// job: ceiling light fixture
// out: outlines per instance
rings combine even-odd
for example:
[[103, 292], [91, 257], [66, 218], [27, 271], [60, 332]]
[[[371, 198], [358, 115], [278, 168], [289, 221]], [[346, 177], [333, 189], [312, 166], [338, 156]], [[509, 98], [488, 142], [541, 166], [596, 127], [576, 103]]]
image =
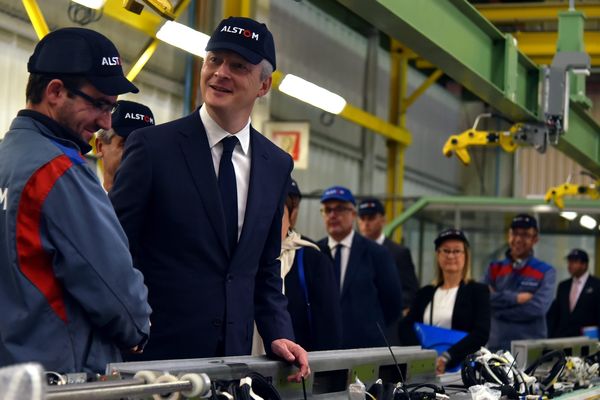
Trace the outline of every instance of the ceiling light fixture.
[[93, 9], [101, 9], [104, 5], [106, 1], [107, 0], [72, 0], [72, 2], [77, 3], [86, 7]]
[[560, 216], [570, 221], [573, 221], [576, 217], [577, 219], [577, 212], [571, 211], [564, 211], [560, 213]]
[[582, 215], [579, 221], [580, 225], [590, 230], [595, 228], [597, 224], [597, 221], [593, 218], [587, 215]]
[[287, 74], [282, 81], [279, 86], [280, 91], [323, 110], [333, 114], [340, 114], [346, 105], [346, 100], [342, 97], [326, 89], [320, 87], [310, 82], [291, 74]]
[[159, 30], [156, 34], [157, 38], [162, 41], [189, 52], [200, 57], [204, 58], [206, 54], [205, 48], [210, 37], [205, 34], [180, 23], [173, 21], [167, 21]]

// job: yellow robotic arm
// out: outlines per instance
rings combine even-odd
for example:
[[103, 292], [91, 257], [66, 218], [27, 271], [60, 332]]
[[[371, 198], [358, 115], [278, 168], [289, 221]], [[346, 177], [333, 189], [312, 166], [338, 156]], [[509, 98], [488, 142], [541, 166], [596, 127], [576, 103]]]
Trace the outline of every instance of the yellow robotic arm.
[[586, 195], [593, 199], [600, 199], [600, 194], [595, 183], [587, 185], [581, 185], [569, 183], [564, 183], [564, 184], [553, 187], [548, 190], [545, 196], [545, 201], [549, 202], [553, 201], [558, 208], [563, 209], [564, 207], [564, 196]]
[[471, 158], [467, 148], [473, 146], [500, 146], [505, 152], [514, 152], [527, 136], [525, 132], [525, 125], [521, 123], [514, 124], [507, 131], [496, 131], [478, 130], [477, 125], [482, 118], [491, 118], [492, 114], [480, 114], [476, 119], [473, 127], [459, 134], [450, 136], [443, 147], [443, 154], [450, 158], [454, 152], [462, 163], [466, 165], [470, 164]]

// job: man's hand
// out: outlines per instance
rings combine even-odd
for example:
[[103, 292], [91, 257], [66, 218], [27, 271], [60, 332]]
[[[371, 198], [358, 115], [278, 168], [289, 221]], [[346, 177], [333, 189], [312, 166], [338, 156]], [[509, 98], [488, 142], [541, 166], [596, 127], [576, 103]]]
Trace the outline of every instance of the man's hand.
[[447, 359], [443, 357], [437, 357], [436, 362], [436, 375], [440, 375], [445, 373], [446, 363], [447, 365]]
[[517, 295], [517, 303], [520, 304], [521, 304], [525, 303], [529, 301], [533, 298], [533, 294], [528, 292], [519, 292]]
[[301, 382], [301, 378], [305, 378], [310, 374], [310, 370], [307, 352], [299, 345], [287, 339], [275, 339], [271, 344], [271, 349], [274, 354], [282, 358], [288, 362], [293, 363], [299, 367], [299, 371], [287, 377], [288, 381]]

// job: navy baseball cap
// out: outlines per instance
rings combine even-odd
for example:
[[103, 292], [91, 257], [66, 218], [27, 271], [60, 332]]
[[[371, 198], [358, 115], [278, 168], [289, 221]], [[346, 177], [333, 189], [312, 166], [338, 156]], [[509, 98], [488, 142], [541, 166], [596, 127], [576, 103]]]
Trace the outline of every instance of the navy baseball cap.
[[260, 23], [252, 19], [243, 17], [230, 17], [221, 21], [211, 36], [206, 47], [205, 51], [224, 50], [230, 50], [236, 52], [252, 64], [259, 64], [264, 58], [272, 64], [274, 71], [276, 68], [276, 61], [274, 40], [272, 34], [264, 23]]
[[462, 241], [466, 246], [469, 246], [469, 242], [466, 236], [462, 231], [458, 229], [450, 228], [443, 231], [439, 233], [437, 237], [434, 241], [435, 248], [436, 250], [446, 241], [451, 239], [456, 240]]
[[524, 229], [533, 228], [538, 231], [538, 226], [537, 221], [534, 217], [528, 214], [519, 214], [512, 219], [510, 227], [511, 229], [520, 228], [526, 228]]
[[385, 210], [383, 205], [378, 199], [374, 198], [367, 198], [360, 202], [358, 206], [358, 213], [359, 217], [361, 216], [378, 214], [379, 213], [383, 215], [385, 214]]
[[288, 190], [288, 196], [301, 198], [302, 197], [301, 192], [297, 183], [294, 179], [291, 179], [291, 181]]
[[356, 206], [355, 199], [351, 191], [345, 187], [339, 186], [334, 186], [329, 188], [324, 191], [321, 197], [321, 204], [331, 200], [337, 200], [345, 202], [349, 202]]
[[130, 101], [122, 100], [118, 100], [116, 109], [112, 114], [112, 127], [116, 134], [126, 139], [133, 130], [155, 125], [154, 117], [152, 111], [146, 106], [142, 104]]
[[139, 89], [124, 76], [121, 64], [121, 58], [115, 46], [107, 37], [90, 29], [71, 27], [69, 28], [62, 28], [49, 33], [38, 42], [27, 64], [28, 72], [37, 74], [50, 75], [68, 75], [81, 76], [88, 80], [94, 87], [106, 95], [113, 96], [129, 92], [138, 93]]
[[581, 249], [574, 249], [572, 250], [571, 250], [567, 256], [566, 255], [567, 260], [577, 260], [586, 263], [590, 262], [589, 261], [589, 257], [586, 251], [585, 251]]

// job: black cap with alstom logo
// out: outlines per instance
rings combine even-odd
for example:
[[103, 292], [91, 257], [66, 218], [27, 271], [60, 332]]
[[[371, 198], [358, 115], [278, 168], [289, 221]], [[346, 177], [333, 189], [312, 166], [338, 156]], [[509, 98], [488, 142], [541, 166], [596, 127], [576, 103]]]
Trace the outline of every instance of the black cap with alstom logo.
[[152, 111], [146, 106], [142, 104], [130, 101], [122, 100], [118, 100], [116, 108], [112, 115], [112, 127], [116, 134], [126, 139], [131, 132], [137, 129], [155, 125], [154, 117]]
[[206, 51], [223, 50], [230, 50], [236, 52], [252, 64], [258, 64], [264, 59], [270, 62], [275, 70], [276, 66], [275, 46], [273, 36], [264, 23], [260, 23], [250, 18], [238, 17], [230, 17], [221, 21], [213, 33], [206, 47]]
[[538, 226], [537, 221], [534, 217], [528, 214], [519, 214], [512, 219], [510, 227], [511, 229], [522, 228], [526, 229], [531, 228], [538, 230]]
[[451, 228], [443, 231], [439, 233], [437, 237], [434, 241], [436, 251], [445, 241], [450, 240], [458, 240], [463, 242], [467, 246], [469, 246], [469, 242], [466, 236], [462, 231], [458, 229]]
[[84, 77], [97, 89], [106, 95], [112, 96], [130, 92], [136, 93], [140, 90], [124, 76], [119, 53], [113, 43], [102, 34], [89, 29], [72, 27], [59, 29], [48, 34], [38, 42], [28, 62], [28, 72], [37, 74], [52, 75], [71, 75]]

